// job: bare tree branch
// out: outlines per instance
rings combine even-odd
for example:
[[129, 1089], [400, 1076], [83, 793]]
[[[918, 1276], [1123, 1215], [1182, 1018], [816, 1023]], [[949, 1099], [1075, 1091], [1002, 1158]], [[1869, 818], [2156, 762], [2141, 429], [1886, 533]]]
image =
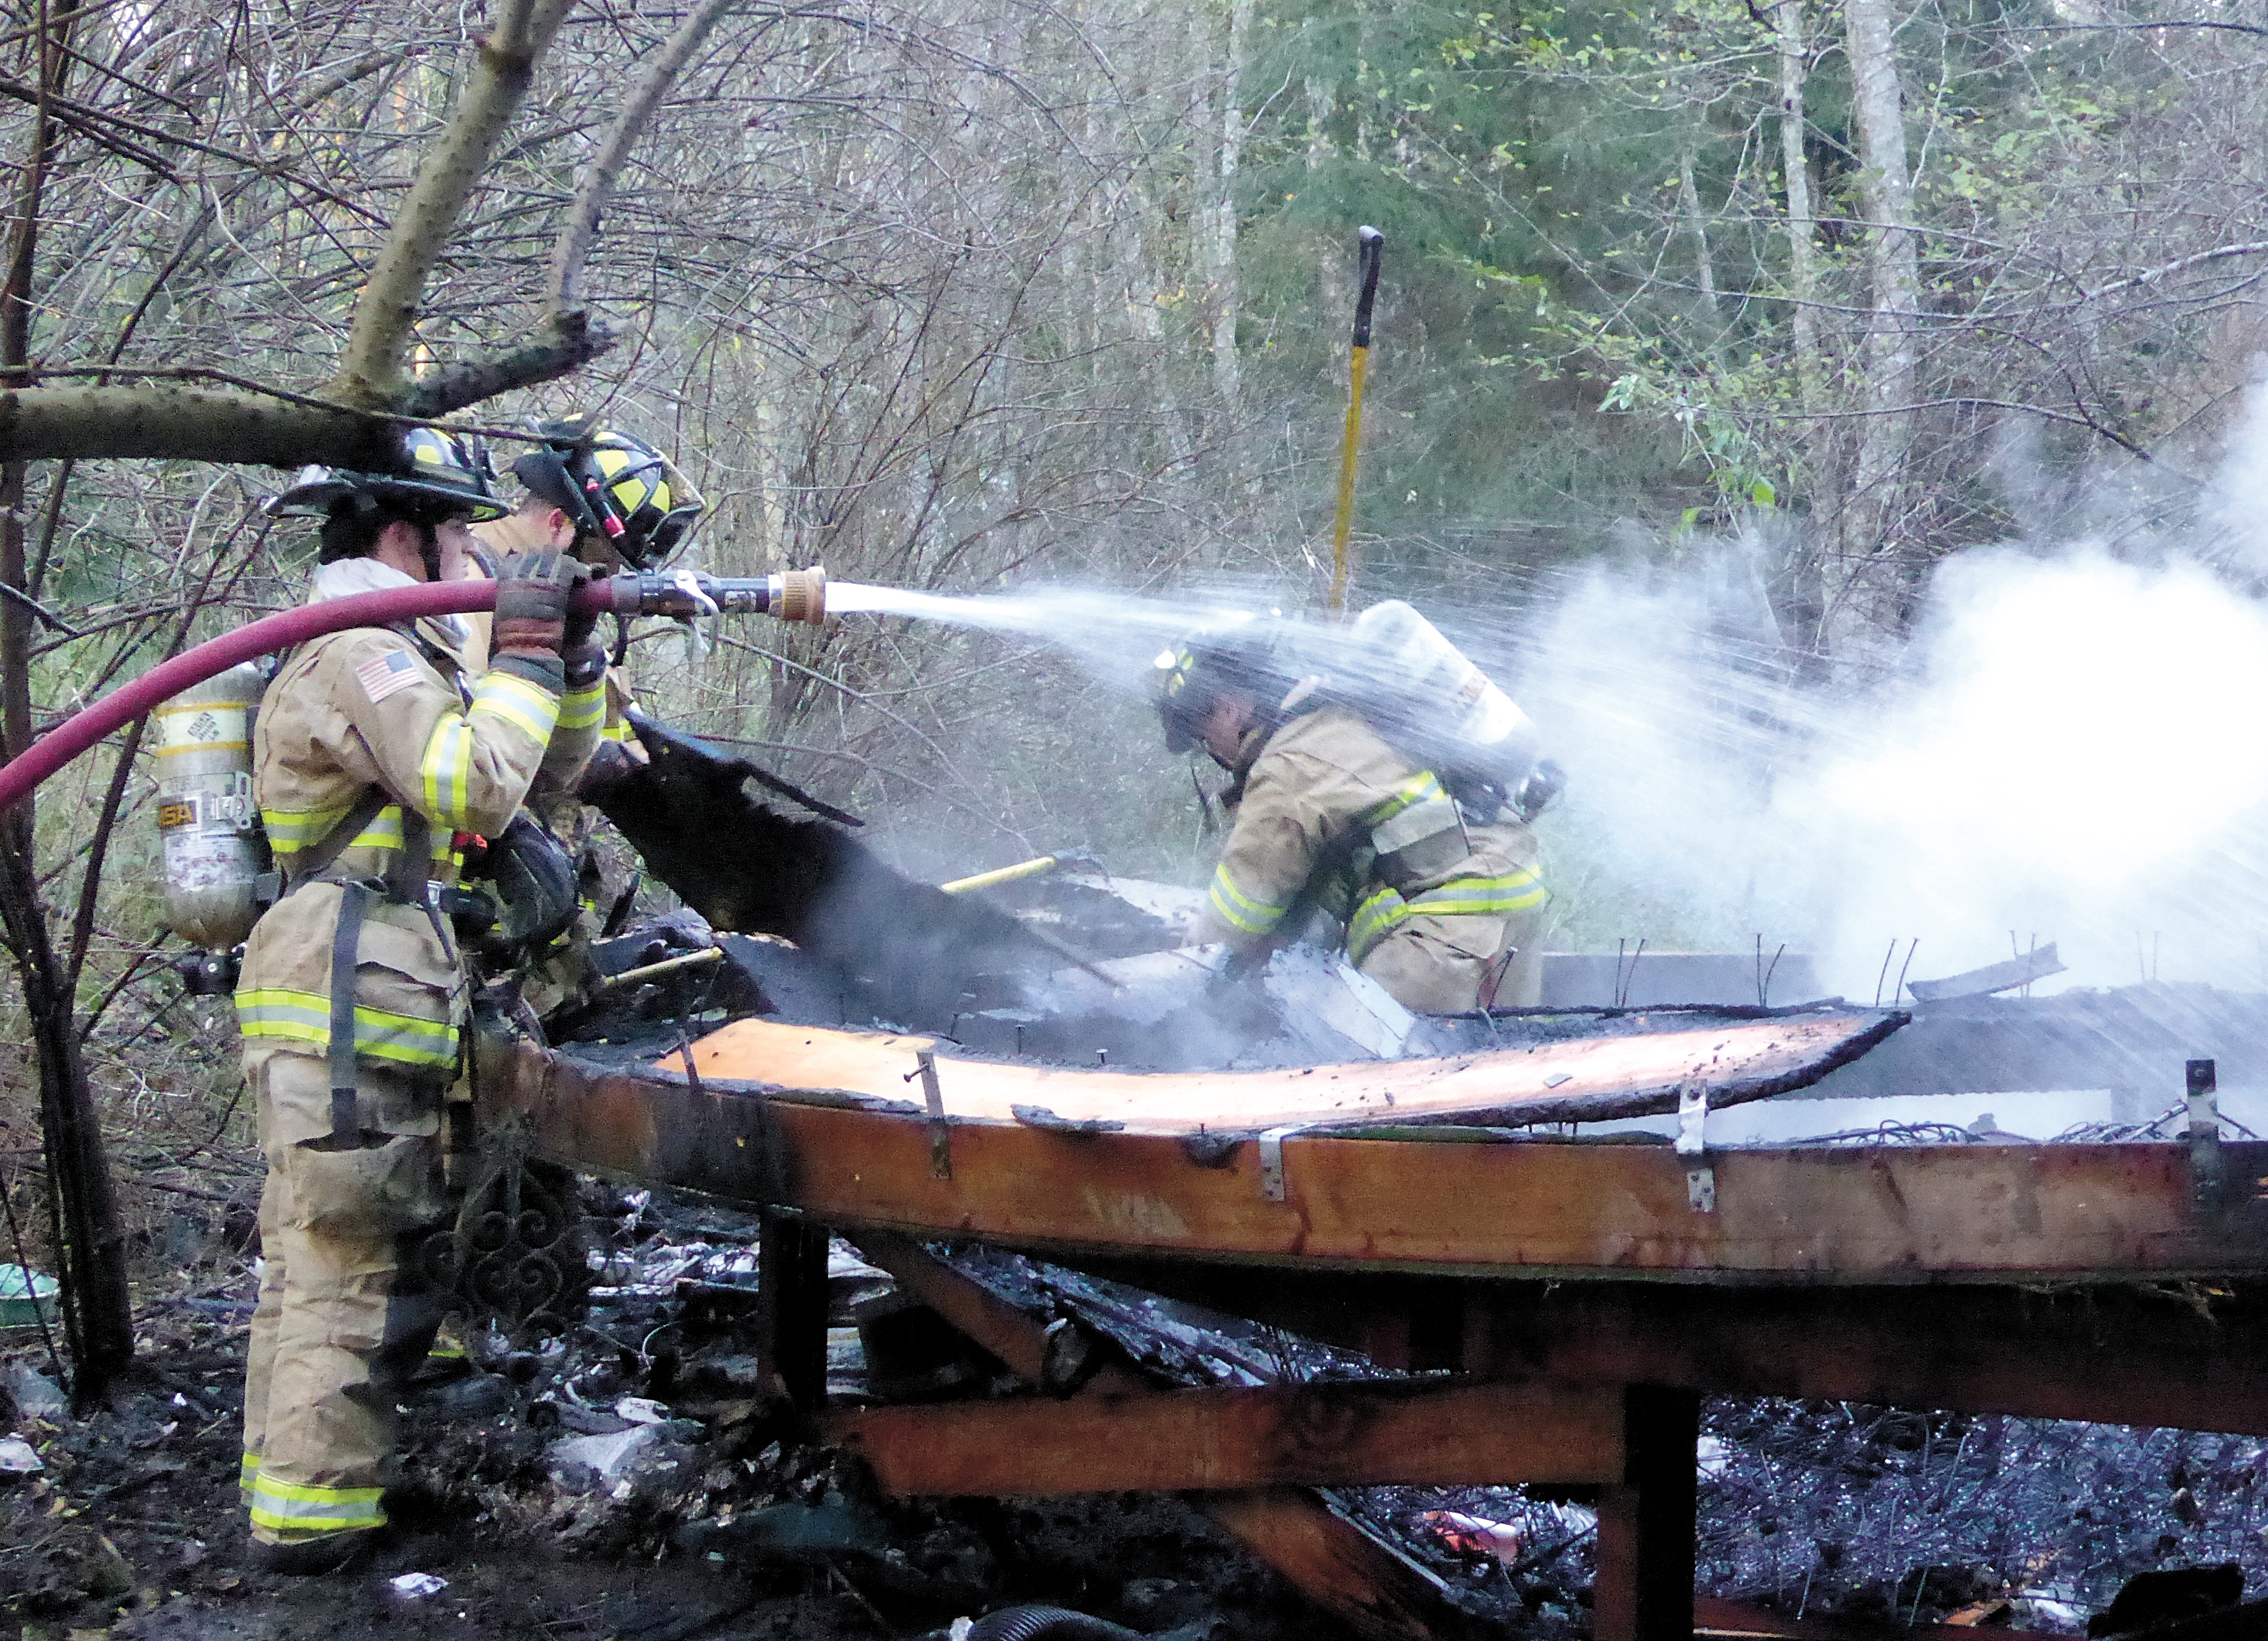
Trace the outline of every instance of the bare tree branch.
[[598, 232], [600, 216], [619, 171], [670, 88], [712, 28], [740, 0], [699, 0], [677, 30], [654, 56], [645, 74], [623, 104], [616, 121], [579, 179], [569, 216], [555, 247], [547, 285], [547, 310], [556, 315], [574, 303], [574, 284]]
[[390, 422], [380, 416], [243, 392], [155, 384], [43, 387], [0, 392], [0, 461], [63, 458], [140, 457], [258, 463], [282, 467], [313, 461], [351, 467], [384, 466], [394, 460]]
[[567, 8], [567, 0], [505, 0], [490, 36], [481, 45], [476, 67], [446, 128], [427, 150], [409, 197], [395, 217], [391, 235], [358, 299], [348, 344], [328, 395], [367, 408], [391, 408], [405, 396], [404, 356], [425, 283], [506, 126], [526, 96], [537, 62], [556, 33]]
[[549, 313], [520, 342], [490, 357], [452, 363], [418, 379], [410, 388], [401, 406], [403, 414], [415, 418], [435, 418], [512, 389], [532, 386], [571, 373], [613, 346], [621, 335], [619, 327], [579, 310]]

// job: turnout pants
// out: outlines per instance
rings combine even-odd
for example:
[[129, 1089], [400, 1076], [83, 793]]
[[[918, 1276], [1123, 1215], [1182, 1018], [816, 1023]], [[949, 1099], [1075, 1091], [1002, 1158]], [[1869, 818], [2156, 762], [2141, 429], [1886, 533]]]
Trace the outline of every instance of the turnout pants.
[[439, 1305], [402, 1261], [411, 1243], [444, 1218], [438, 1086], [368, 1064], [358, 1066], [359, 1144], [346, 1144], [333, 1137], [328, 1068], [324, 1058], [261, 1047], [245, 1056], [269, 1167], [259, 1214], [265, 1267], [249, 1339], [242, 1480], [255, 1539], [284, 1543], [379, 1527], [393, 1448], [392, 1398], [423, 1358], [440, 1319]]
[[1541, 940], [1544, 908], [1532, 909], [1499, 916], [1411, 915], [1369, 951], [1357, 968], [1407, 1008], [1420, 1013], [1459, 1013], [1484, 1006], [1506, 1007], [1532, 1006], [1541, 1000]]

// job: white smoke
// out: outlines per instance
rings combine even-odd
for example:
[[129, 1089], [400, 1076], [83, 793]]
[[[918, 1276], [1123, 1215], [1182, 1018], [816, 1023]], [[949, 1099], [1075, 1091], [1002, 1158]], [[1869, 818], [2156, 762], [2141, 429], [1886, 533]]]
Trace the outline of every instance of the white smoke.
[[2123, 983], [2144, 974], [2259, 986], [2268, 941], [2268, 607], [2192, 562], [2134, 565], [2084, 545], [2050, 556], [2014, 549], [1971, 550], [1937, 570], [1916, 635], [1883, 683], [1859, 695], [1814, 695], [1749, 668], [1723, 631], [1725, 600], [1684, 582], [1653, 589], [1602, 572], [1558, 607], [1529, 669], [1529, 701], [1573, 777], [1568, 811], [1553, 824], [1572, 925], [1591, 945], [1622, 935], [1665, 944], [1745, 947], [1752, 936], [1816, 952], [1826, 986], [1862, 999], [1872, 995], [1889, 941], [1919, 937], [1913, 978], [1963, 971], [2053, 939], [2073, 972], [2058, 983]]
[[2220, 539], [2213, 544], [2214, 555], [2254, 575], [2268, 575], [2268, 382], [2260, 382], [2247, 389], [2243, 413], [2234, 425], [2205, 510], [2209, 527]]

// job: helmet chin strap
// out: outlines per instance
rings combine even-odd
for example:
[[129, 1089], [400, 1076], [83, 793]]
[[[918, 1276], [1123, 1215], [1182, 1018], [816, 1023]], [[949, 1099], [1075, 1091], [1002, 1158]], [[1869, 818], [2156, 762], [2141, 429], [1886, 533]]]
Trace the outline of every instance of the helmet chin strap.
[[419, 534], [421, 559], [429, 582], [438, 583], [442, 580], [440, 552], [437, 527], [430, 523], [418, 522], [411, 526]]

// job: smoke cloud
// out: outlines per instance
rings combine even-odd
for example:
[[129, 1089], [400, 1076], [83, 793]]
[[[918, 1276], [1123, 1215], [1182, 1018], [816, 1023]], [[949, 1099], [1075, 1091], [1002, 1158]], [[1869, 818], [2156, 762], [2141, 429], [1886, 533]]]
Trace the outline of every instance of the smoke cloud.
[[1726, 573], [1649, 586], [1606, 570], [1592, 576], [1546, 619], [1528, 666], [1529, 704], [1572, 776], [1569, 806], [1552, 825], [1572, 933], [1743, 948], [1755, 935], [1815, 951], [1829, 988], [1869, 997], [1890, 940], [1919, 938], [1914, 978], [1963, 971], [2054, 940], [2073, 973], [2054, 983], [2124, 983], [2145, 975], [2259, 986], [2268, 932], [2268, 739], [2254, 724], [2268, 690], [2268, 607], [2193, 562], [2127, 563], [2085, 545], [2051, 555], [2012, 548], [1971, 551], [1937, 569], [1914, 637], [1873, 687], [1843, 693], [1801, 692], [1756, 663], [1761, 649], [1727, 633]]
[[[1467, 592], [1461, 605], [1413, 592], [1412, 601], [1521, 701], [1570, 777], [1566, 797], [1541, 823], [1560, 916], [1555, 947], [1748, 950], [1754, 940], [1814, 953], [1825, 986], [1857, 999], [1890, 996], [1914, 938], [1911, 979], [1962, 972], [2053, 940], [2071, 971], [2044, 989], [2157, 978], [2268, 987], [2268, 607], [2251, 578], [2268, 573], [2268, 389], [2256, 392], [2191, 544], [2137, 556], [2096, 544], [1973, 549], [1940, 563], [1922, 592], [1911, 637], [1870, 656], [1837, 656], [1838, 684], [1800, 683], [1791, 674], [1750, 544], [1731, 541], [1663, 563], [1636, 556], [1558, 572], [1548, 596]], [[865, 588], [836, 606], [975, 626], [1060, 646], [1113, 688], [1141, 689], [1159, 646], [1193, 629], [1228, 625], [1289, 601], [1283, 589], [1226, 584], [1165, 601], [1059, 586], [966, 600]], [[1329, 665], [1346, 630], [1308, 625], [1300, 644]], [[1885, 949], [1901, 943], [1882, 984]]]

